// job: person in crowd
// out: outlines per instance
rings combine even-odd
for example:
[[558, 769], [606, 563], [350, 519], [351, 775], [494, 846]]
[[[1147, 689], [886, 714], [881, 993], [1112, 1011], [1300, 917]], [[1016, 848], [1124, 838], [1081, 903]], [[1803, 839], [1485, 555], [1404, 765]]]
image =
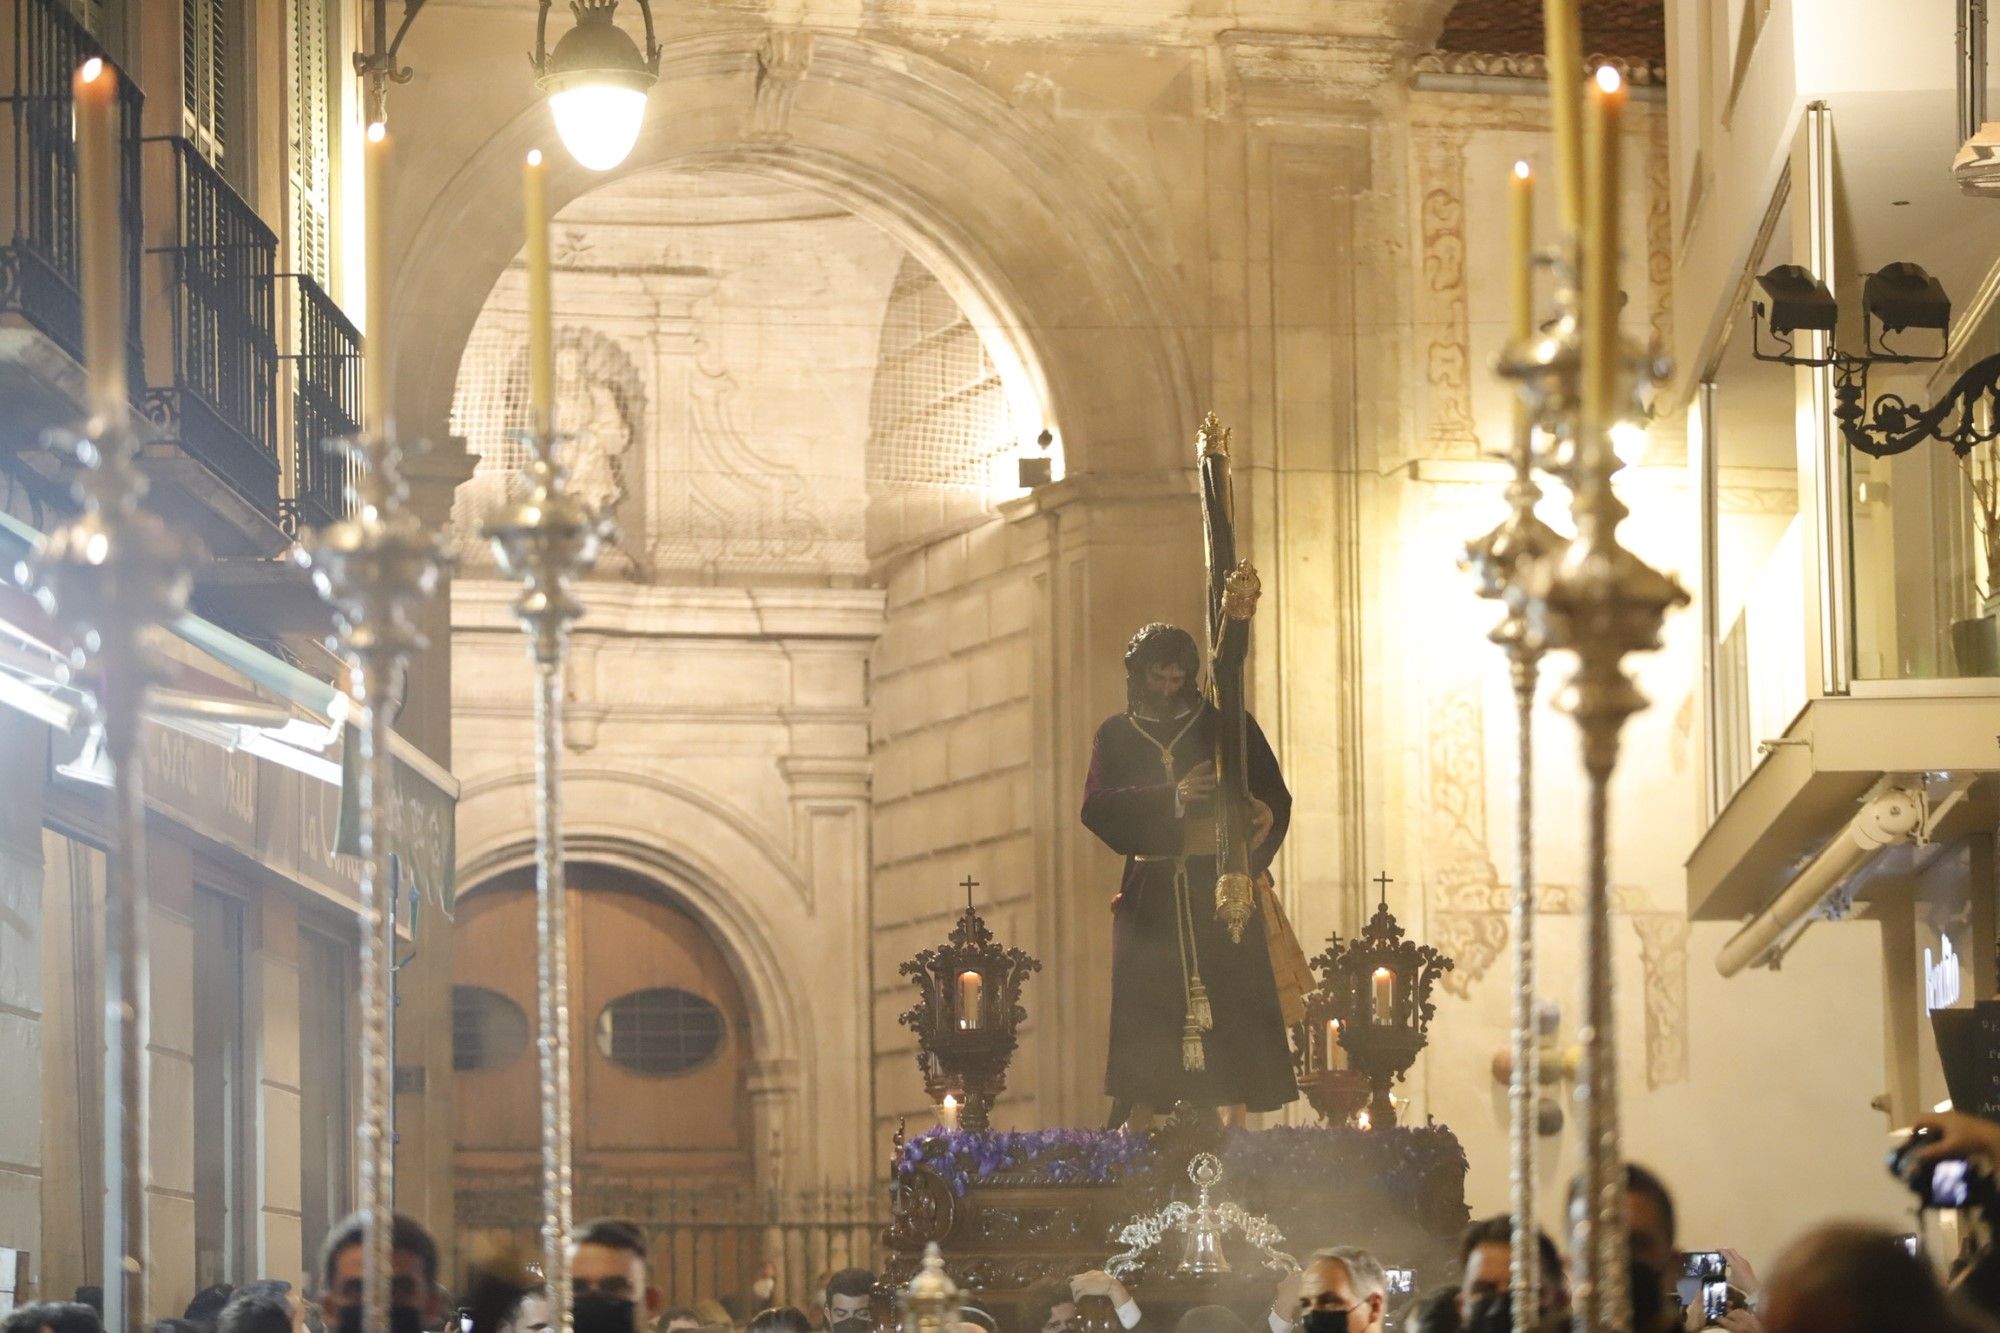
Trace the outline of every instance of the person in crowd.
[[722, 1302], [711, 1297], [696, 1299], [693, 1307], [700, 1318], [702, 1327], [720, 1326], [726, 1328], [733, 1325], [733, 1317]]
[[664, 1294], [650, 1282], [647, 1244], [643, 1231], [633, 1222], [602, 1218], [587, 1224], [574, 1235], [570, 1255], [573, 1322], [578, 1333], [644, 1333], [665, 1306]]
[[871, 1307], [872, 1295], [876, 1279], [874, 1273], [864, 1268], [851, 1267], [832, 1273], [825, 1285], [825, 1326], [828, 1333], [865, 1333], [872, 1326]]
[[819, 1274], [813, 1283], [811, 1296], [805, 1307], [805, 1312], [810, 1320], [813, 1333], [824, 1333], [827, 1326], [827, 1287], [833, 1272], [828, 1270]]
[[1173, 1333], [1250, 1333], [1242, 1319], [1230, 1307], [1214, 1304], [1191, 1307], [1177, 1322]]
[[795, 1306], [786, 1305], [765, 1309], [752, 1318], [748, 1326], [748, 1333], [812, 1333], [810, 1323], [804, 1312]]
[[184, 1310], [182, 1318], [195, 1327], [199, 1333], [214, 1333], [220, 1314], [234, 1293], [234, 1287], [225, 1283], [212, 1285], [198, 1292], [188, 1303]]
[[962, 1333], [999, 1333], [998, 1323], [994, 1316], [980, 1307], [968, 1304], [961, 1304], [958, 1325]]
[[[1362, 1249], [1351, 1247], [1337, 1247], [1315, 1251], [1299, 1275], [1294, 1323], [1301, 1333], [1382, 1333], [1388, 1296], [1386, 1273], [1378, 1260]], [[1274, 1332], [1278, 1310], [1273, 1311]]]
[[[1461, 1312], [1469, 1315], [1476, 1305], [1510, 1290], [1512, 1267], [1512, 1217], [1507, 1214], [1500, 1214], [1471, 1223], [1460, 1237]], [[1568, 1310], [1570, 1304], [1567, 1277], [1559, 1250], [1547, 1233], [1538, 1231], [1540, 1306], [1543, 1317]]]
[[692, 1333], [704, 1323], [697, 1310], [687, 1306], [676, 1306], [664, 1309], [654, 1322], [655, 1333]]
[[1033, 1284], [1024, 1293], [1016, 1308], [1015, 1333], [1071, 1333], [1075, 1320], [1075, 1298], [1069, 1280], [1050, 1278]]
[[103, 1333], [100, 1311], [80, 1301], [42, 1301], [17, 1306], [0, 1320], [0, 1333]]
[[[1642, 1333], [1677, 1325], [1679, 1308], [1673, 1289], [1682, 1265], [1676, 1238], [1677, 1218], [1674, 1199], [1661, 1178], [1644, 1166], [1628, 1162], [1625, 1168], [1625, 1204], [1629, 1259], [1634, 1266], [1631, 1281], [1644, 1284], [1630, 1289], [1635, 1329]], [[1584, 1206], [1585, 1178], [1580, 1174], [1571, 1180], [1567, 1204], [1572, 1227], [1581, 1221]]]
[[[391, 1228], [391, 1333], [419, 1333], [439, 1319], [439, 1253], [434, 1239], [418, 1220], [397, 1212]], [[322, 1287], [320, 1301], [328, 1329], [341, 1333], [359, 1333], [362, 1323], [364, 1213], [354, 1213], [335, 1226], [322, 1246], [318, 1267]]]
[[1907, 1251], [1901, 1239], [1886, 1229], [1856, 1224], [1834, 1224], [1812, 1229], [1786, 1249], [1774, 1265], [1762, 1296], [1759, 1311], [1766, 1333], [1990, 1333], [1993, 1326], [1979, 1316], [1954, 1310], [1927, 1263]]
[[1463, 1324], [1461, 1287], [1453, 1285], [1436, 1288], [1420, 1298], [1404, 1325], [1404, 1333], [1461, 1333]]
[[296, 1333], [297, 1314], [288, 1292], [282, 1295], [274, 1295], [265, 1290], [255, 1291], [246, 1289], [236, 1293], [220, 1312], [216, 1327], [217, 1333]]
[[93, 1284], [77, 1286], [73, 1298], [75, 1302], [85, 1305], [97, 1313], [101, 1321], [104, 1307], [102, 1286]]
[[729, 1312], [733, 1323], [742, 1326], [754, 1315], [777, 1304], [777, 1267], [774, 1261], [766, 1259], [759, 1266], [746, 1292], [724, 1297], [722, 1303]]
[[291, 1313], [292, 1319], [291, 1328], [293, 1333], [304, 1333], [305, 1326], [306, 1304], [291, 1282], [280, 1279], [265, 1278], [252, 1280], [241, 1285], [232, 1298], [232, 1302], [253, 1295], [282, 1302]]
[[1102, 1270], [1089, 1270], [1074, 1276], [1070, 1279], [1072, 1319], [1076, 1304], [1090, 1298], [1102, 1298], [1108, 1301], [1121, 1327], [1127, 1330], [1136, 1328], [1142, 1317], [1141, 1309], [1129, 1291], [1119, 1280]]
[[183, 1317], [165, 1317], [155, 1320], [149, 1327], [148, 1333], [201, 1333], [200, 1327], [192, 1321]]
[[1017, 1333], [1068, 1333], [1076, 1323], [1078, 1301], [1101, 1296], [1108, 1301], [1122, 1328], [1129, 1330], [1137, 1326], [1142, 1316], [1140, 1308], [1124, 1285], [1103, 1270], [1090, 1270], [1067, 1279], [1048, 1279], [1029, 1288], [1017, 1310]]

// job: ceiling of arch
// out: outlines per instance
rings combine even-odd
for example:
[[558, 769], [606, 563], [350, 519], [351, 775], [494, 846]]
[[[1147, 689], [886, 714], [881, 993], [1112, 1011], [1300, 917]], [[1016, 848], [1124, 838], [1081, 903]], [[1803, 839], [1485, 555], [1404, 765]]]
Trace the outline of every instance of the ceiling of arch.
[[[616, 521], [621, 534], [599, 567], [604, 574], [677, 582], [855, 581], [867, 574], [871, 475], [907, 485], [910, 470], [885, 468], [906, 435], [923, 434], [927, 456], [958, 447], [971, 461], [952, 476], [960, 484], [1010, 431], [994, 416], [999, 380], [962, 312], [896, 238], [817, 193], [747, 173], [657, 170], [625, 177], [562, 208], [553, 228], [559, 422], [568, 434], [573, 489]], [[472, 482], [459, 490], [453, 529], [460, 559], [476, 564], [489, 558], [477, 533], [481, 518], [516, 486], [526, 450], [510, 436], [527, 421], [525, 269], [519, 257], [498, 280], [475, 326], [460, 368], [451, 426], [482, 459]], [[908, 317], [912, 281], [936, 288], [925, 307], [936, 330], [913, 338]], [[967, 376], [990, 376], [992, 393], [966, 406]], [[895, 412], [884, 415], [884, 390], [893, 390]]]

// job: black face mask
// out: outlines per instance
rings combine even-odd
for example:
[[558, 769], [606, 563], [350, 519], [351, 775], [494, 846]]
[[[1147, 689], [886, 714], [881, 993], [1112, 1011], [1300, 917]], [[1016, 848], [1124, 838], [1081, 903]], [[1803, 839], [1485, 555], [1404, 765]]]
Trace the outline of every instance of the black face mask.
[[829, 1311], [827, 1318], [828, 1330], [864, 1329], [870, 1326], [869, 1311], [863, 1310], [837, 1315]]
[[[424, 1333], [424, 1325], [421, 1311], [413, 1306], [393, 1305], [390, 1314], [390, 1333]], [[363, 1307], [358, 1303], [353, 1305], [340, 1307], [338, 1320], [336, 1326], [337, 1333], [361, 1333], [363, 1326]]]
[[575, 1333], [633, 1333], [637, 1327], [636, 1302], [632, 1299], [616, 1297], [593, 1291], [586, 1291], [575, 1298], [572, 1313]]
[[1338, 1310], [1316, 1308], [1307, 1310], [1300, 1321], [1301, 1333], [1349, 1333], [1352, 1310]]

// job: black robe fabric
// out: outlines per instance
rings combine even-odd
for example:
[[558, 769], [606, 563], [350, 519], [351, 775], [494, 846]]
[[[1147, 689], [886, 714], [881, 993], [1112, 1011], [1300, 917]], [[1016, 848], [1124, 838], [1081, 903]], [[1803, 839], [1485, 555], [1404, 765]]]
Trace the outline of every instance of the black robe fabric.
[[[1112, 1000], [1106, 1090], [1116, 1102], [1166, 1111], [1179, 1101], [1216, 1106], [1244, 1103], [1253, 1111], [1276, 1110], [1298, 1095], [1271, 965], [1261, 902], [1237, 944], [1214, 912], [1215, 856], [1189, 856], [1186, 865], [1199, 973], [1212, 1003], [1213, 1028], [1205, 1034], [1205, 1070], [1186, 1071], [1181, 1057], [1186, 998], [1175, 903], [1175, 856], [1182, 852], [1185, 817], [1176, 810], [1176, 781], [1213, 754], [1217, 715], [1203, 703], [1201, 714], [1173, 746], [1174, 781], [1167, 780], [1159, 749], [1188, 723], [1187, 717], [1161, 722], [1121, 713], [1106, 720], [1096, 732], [1081, 821], [1112, 850], [1127, 857], [1120, 893], [1114, 902]], [[1253, 718], [1248, 721], [1249, 790], [1274, 813], [1272, 832], [1250, 857], [1253, 875], [1262, 873], [1276, 854], [1288, 827], [1291, 801], [1275, 756]]]

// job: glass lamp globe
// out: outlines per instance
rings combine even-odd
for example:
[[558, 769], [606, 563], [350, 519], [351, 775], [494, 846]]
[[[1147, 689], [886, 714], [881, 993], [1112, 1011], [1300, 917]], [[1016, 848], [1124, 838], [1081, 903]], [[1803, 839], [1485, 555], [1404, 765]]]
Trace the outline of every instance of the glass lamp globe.
[[594, 171], [610, 170], [622, 163], [638, 139], [643, 120], [648, 91], [657, 78], [656, 57], [650, 59], [613, 20], [617, 0], [585, 0], [572, 6], [578, 22], [548, 53], [540, 68], [539, 85], [548, 96], [557, 132], [567, 150], [581, 166]]
[[551, 91], [549, 102], [557, 133], [568, 152], [581, 166], [593, 171], [608, 171], [623, 162], [635, 144], [642, 128], [647, 99], [644, 90], [613, 83], [577, 83], [560, 91]]

